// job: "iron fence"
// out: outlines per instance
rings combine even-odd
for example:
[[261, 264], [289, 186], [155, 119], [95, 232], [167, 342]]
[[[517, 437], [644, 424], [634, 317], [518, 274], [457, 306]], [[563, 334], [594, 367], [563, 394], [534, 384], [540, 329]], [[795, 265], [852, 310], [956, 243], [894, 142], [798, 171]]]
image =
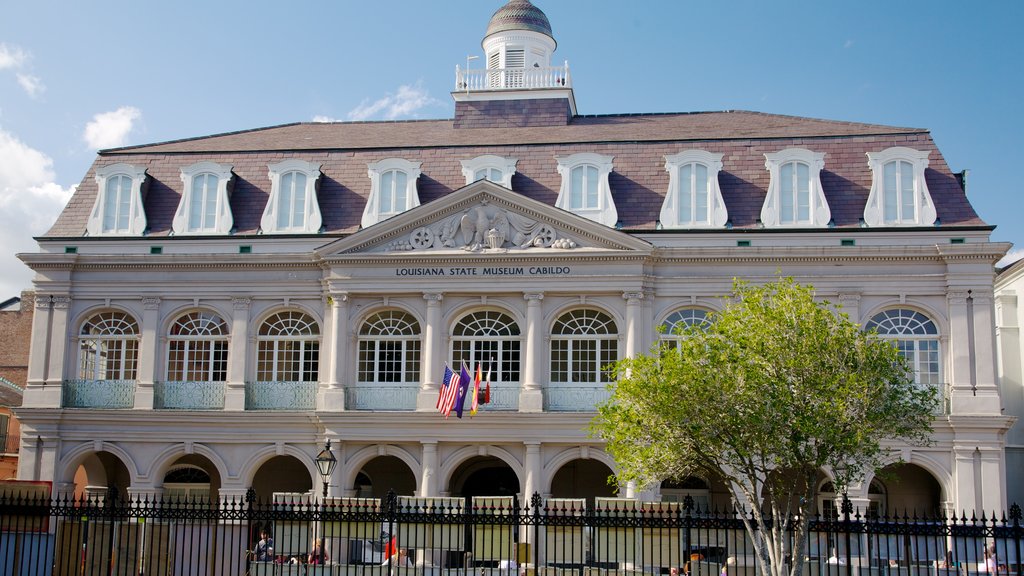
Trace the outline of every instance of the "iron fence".
[[[611, 499], [543, 499], [537, 494], [524, 506], [513, 497], [438, 498], [389, 497], [382, 499], [344, 498], [313, 499], [310, 495], [279, 495], [269, 503], [253, 499], [215, 501], [203, 500], [122, 499], [113, 491], [103, 498], [35, 498], [0, 494], [0, 574], [32, 576], [173, 576], [589, 576], [678, 574], [692, 576], [763, 576], [740, 513], [696, 510], [692, 504]], [[988, 576], [1021, 575], [1022, 529], [1020, 508], [1014, 505], [1006, 516], [917, 517], [913, 516], [866, 518], [850, 512], [838, 518], [790, 518], [778, 525], [791, 551], [799, 522], [807, 522], [802, 568], [808, 576]]]

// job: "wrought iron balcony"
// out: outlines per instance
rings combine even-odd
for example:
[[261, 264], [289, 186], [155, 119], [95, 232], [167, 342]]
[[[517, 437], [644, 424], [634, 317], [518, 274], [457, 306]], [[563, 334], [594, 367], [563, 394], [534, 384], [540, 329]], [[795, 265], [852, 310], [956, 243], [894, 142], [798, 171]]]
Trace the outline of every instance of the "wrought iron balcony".
[[608, 399], [610, 393], [604, 385], [598, 386], [583, 386], [571, 384], [551, 383], [545, 391], [545, 410], [555, 412], [596, 412], [596, 406]]
[[345, 405], [347, 409], [356, 410], [391, 411], [415, 411], [419, 385], [394, 385], [386, 383], [358, 383], [345, 389]]
[[226, 383], [222, 382], [188, 381], [166, 381], [154, 383], [154, 408], [159, 409], [182, 410], [222, 410], [224, 406]]
[[245, 383], [245, 410], [315, 410], [318, 382], [282, 381], [261, 381]]
[[561, 88], [571, 88], [571, 79], [567, 62], [564, 66], [552, 67], [508, 68], [476, 69], [463, 69], [456, 65], [456, 91], [474, 91]]
[[62, 405], [66, 408], [128, 409], [133, 408], [136, 384], [136, 380], [92, 380], [77, 379], [73, 380], [64, 380], [62, 387]]

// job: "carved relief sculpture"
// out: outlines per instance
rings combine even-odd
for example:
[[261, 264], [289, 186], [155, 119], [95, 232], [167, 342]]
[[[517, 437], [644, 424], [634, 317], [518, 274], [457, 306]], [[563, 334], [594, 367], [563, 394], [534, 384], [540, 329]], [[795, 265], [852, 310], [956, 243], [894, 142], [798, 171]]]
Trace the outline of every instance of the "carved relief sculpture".
[[407, 240], [399, 240], [389, 244], [389, 250], [397, 251], [457, 248], [471, 252], [537, 248], [571, 249], [577, 247], [577, 242], [567, 238], [559, 238], [556, 230], [548, 225], [482, 201], [464, 212], [448, 217], [434, 224], [412, 230]]

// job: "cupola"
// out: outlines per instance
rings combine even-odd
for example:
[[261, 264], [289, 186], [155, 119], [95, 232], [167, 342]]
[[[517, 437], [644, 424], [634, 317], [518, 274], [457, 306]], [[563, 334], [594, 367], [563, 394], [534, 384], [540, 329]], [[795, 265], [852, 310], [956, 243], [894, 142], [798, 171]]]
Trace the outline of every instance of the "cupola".
[[560, 66], [552, 66], [551, 59], [557, 45], [547, 16], [529, 0], [510, 0], [492, 15], [483, 38], [484, 66], [478, 69], [469, 68], [469, 58], [466, 69], [456, 66], [456, 86], [452, 94], [456, 102], [455, 128], [566, 125], [576, 113], [567, 62]]

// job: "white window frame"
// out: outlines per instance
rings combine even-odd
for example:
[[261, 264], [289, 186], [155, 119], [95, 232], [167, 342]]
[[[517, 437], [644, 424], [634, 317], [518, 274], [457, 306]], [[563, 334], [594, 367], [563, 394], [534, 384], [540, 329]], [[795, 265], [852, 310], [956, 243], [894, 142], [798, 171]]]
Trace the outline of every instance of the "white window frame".
[[[454, 324], [450, 338], [450, 366], [460, 367], [464, 364], [475, 373], [476, 365], [481, 365], [483, 371], [491, 373], [491, 384], [518, 384], [522, 376], [523, 355], [522, 346], [522, 332], [518, 323], [510, 314], [500, 310], [486, 309], [463, 314]], [[496, 348], [492, 353], [483, 353], [482, 348]]]
[[712, 325], [712, 321], [709, 317], [713, 312], [709, 309], [697, 306], [685, 306], [673, 310], [662, 322], [660, 326], [659, 340], [678, 348], [685, 337], [681, 332], [683, 328], [692, 326], [707, 331]]
[[[356, 364], [356, 383], [361, 384], [411, 385], [419, 383], [421, 375], [419, 365], [424, 356], [422, 343], [423, 328], [420, 322], [411, 314], [402, 310], [391, 309], [379, 311], [368, 316], [361, 325], [357, 337]], [[381, 379], [382, 374], [390, 373], [381, 366], [396, 360], [387, 358], [387, 354], [396, 354], [401, 368], [401, 377], [397, 380]]]
[[[318, 233], [322, 225], [322, 218], [317, 197], [317, 190], [321, 173], [321, 164], [292, 159], [277, 163], [268, 165], [269, 175], [271, 182], [271, 192], [261, 219], [261, 229], [264, 234], [275, 234]], [[278, 227], [279, 199], [281, 195], [280, 185], [282, 176], [292, 172], [302, 173], [306, 178], [305, 187], [304, 217], [302, 226]]]
[[[421, 162], [414, 162], [398, 158], [389, 158], [368, 164], [368, 175], [371, 181], [371, 192], [362, 216], [361, 226], [365, 228], [391, 217], [421, 205], [418, 194], [417, 181], [421, 174]], [[392, 170], [406, 173], [406, 206], [402, 209], [386, 213], [382, 213], [380, 209], [381, 191], [381, 177], [384, 173]]]
[[[560, 313], [554, 323], [550, 334], [549, 367], [550, 380], [553, 384], [573, 386], [600, 386], [611, 381], [611, 374], [602, 369], [606, 364], [617, 362], [620, 357], [618, 326], [614, 318], [608, 313], [602, 310], [591, 308], [577, 308]], [[556, 363], [561, 361], [557, 356], [563, 352], [567, 369], [562, 380], [562, 370], [556, 370]], [[568, 328], [575, 324], [577, 330], [573, 332], [558, 332], [560, 324]], [[610, 362], [603, 362], [602, 353], [607, 349], [613, 357]], [[594, 331], [595, 328], [601, 329], [610, 328], [610, 331]], [[593, 355], [594, 361], [587, 360], [588, 355]], [[584, 316], [574, 316], [580, 312]]]
[[476, 173], [482, 170], [497, 170], [503, 175], [499, 181], [490, 180], [508, 189], [512, 190], [512, 178], [516, 171], [516, 166], [519, 159], [511, 158], [507, 158], [494, 155], [484, 155], [468, 160], [461, 160], [462, 172], [465, 178], [466, 186], [478, 180]]
[[[268, 316], [261, 324], [257, 334], [256, 382], [317, 382], [319, 377], [320, 341], [320, 329], [315, 319], [307, 313], [293, 310], [276, 312]], [[296, 374], [295, 378], [283, 378], [287, 374]], [[307, 363], [307, 356], [311, 357]]]
[[[869, 226], [929, 226], [934, 225], [937, 215], [933, 200], [928, 189], [925, 177], [925, 171], [929, 164], [930, 151], [920, 151], [904, 147], [892, 147], [879, 152], [866, 152], [869, 167], [872, 171], [872, 184], [864, 214], [864, 223]], [[901, 202], [896, 203], [901, 216], [897, 221], [886, 221], [885, 216], [885, 193], [884, 170], [889, 163], [902, 161], [911, 164], [913, 172], [915, 214], [913, 218], [903, 218]]]
[[[699, 150], [686, 150], [673, 155], [665, 156], [665, 169], [669, 174], [669, 185], [659, 218], [663, 228], [722, 228], [729, 218], [720, 187], [718, 177], [723, 165], [722, 160], [723, 154]], [[679, 217], [681, 204], [688, 201], [694, 209], [696, 191], [692, 186], [688, 198], [683, 198], [681, 192], [683, 185], [681, 174], [683, 167], [688, 165], [702, 165], [707, 169], [708, 187], [708, 221], [682, 221]], [[695, 212], [691, 208], [691, 216]]]
[[[118, 381], [133, 381], [137, 379], [138, 370], [140, 335], [138, 322], [129, 314], [115, 309], [91, 314], [83, 323], [77, 338], [79, 351], [78, 378], [82, 380], [97, 381], [113, 380]], [[112, 369], [111, 364], [117, 367]]]
[[[831, 219], [831, 213], [821, 185], [820, 173], [824, 165], [825, 153], [818, 153], [802, 148], [790, 148], [774, 153], [765, 153], [765, 166], [770, 174], [770, 185], [761, 212], [761, 224], [767, 228], [787, 228], [826, 227]], [[781, 167], [792, 162], [802, 163], [808, 166], [809, 217], [805, 221], [795, 218], [793, 223], [781, 223]]]
[[[200, 235], [229, 234], [233, 226], [233, 218], [229, 203], [230, 187], [233, 181], [232, 166], [203, 161], [191, 165], [181, 170], [180, 177], [184, 185], [180, 201], [172, 223], [172, 229], [175, 235]], [[214, 221], [211, 227], [191, 228], [191, 215], [194, 192], [193, 188], [195, 177], [206, 174], [213, 175], [217, 180], [215, 193], [216, 203]]]
[[[557, 207], [610, 227], [614, 227], [618, 220], [617, 210], [610, 190], [609, 176], [613, 168], [613, 157], [594, 153], [578, 153], [565, 157], [556, 157], [557, 163], [557, 171], [562, 177], [561, 187], [556, 202]], [[596, 207], [583, 209], [575, 209], [571, 208], [572, 184], [572, 172], [576, 167], [591, 166], [596, 167], [598, 174], [598, 203]]]
[[[913, 371], [914, 381], [920, 386], [936, 386], [942, 393], [943, 375], [942, 341], [938, 324], [925, 313], [913, 308], [896, 306], [883, 309], [873, 314], [865, 325], [865, 330], [877, 329], [879, 337], [893, 342], [907, 361]], [[929, 370], [927, 364], [934, 364], [935, 370]]]
[[[165, 381], [200, 382], [223, 382], [227, 380], [230, 346], [230, 335], [227, 322], [217, 313], [205, 310], [195, 310], [178, 315], [170, 325], [166, 336]], [[175, 326], [191, 322], [191, 331], [187, 333], [173, 334]], [[172, 363], [181, 365], [181, 379], [172, 379]], [[189, 366], [204, 366], [199, 372]], [[215, 380], [214, 375], [224, 375], [223, 380]], [[187, 378], [187, 376], [199, 374], [202, 378]], [[176, 358], [180, 358], [180, 362], [175, 362]]]
[[[141, 236], [147, 228], [147, 220], [143, 204], [143, 188], [146, 178], [146, 168], [123, 163], [118, 163], [98, 168], [95, 173], [95, 178], [98, 188], [96, 199], [85, 228], [89, 236]], [[121, 229], [116, 226], [112, 229], [104, 229], [104, 215], [107, 202], [107, 184], [110, 179], [120, 176], [127, 177], [130, 181], [127, 228]]]

